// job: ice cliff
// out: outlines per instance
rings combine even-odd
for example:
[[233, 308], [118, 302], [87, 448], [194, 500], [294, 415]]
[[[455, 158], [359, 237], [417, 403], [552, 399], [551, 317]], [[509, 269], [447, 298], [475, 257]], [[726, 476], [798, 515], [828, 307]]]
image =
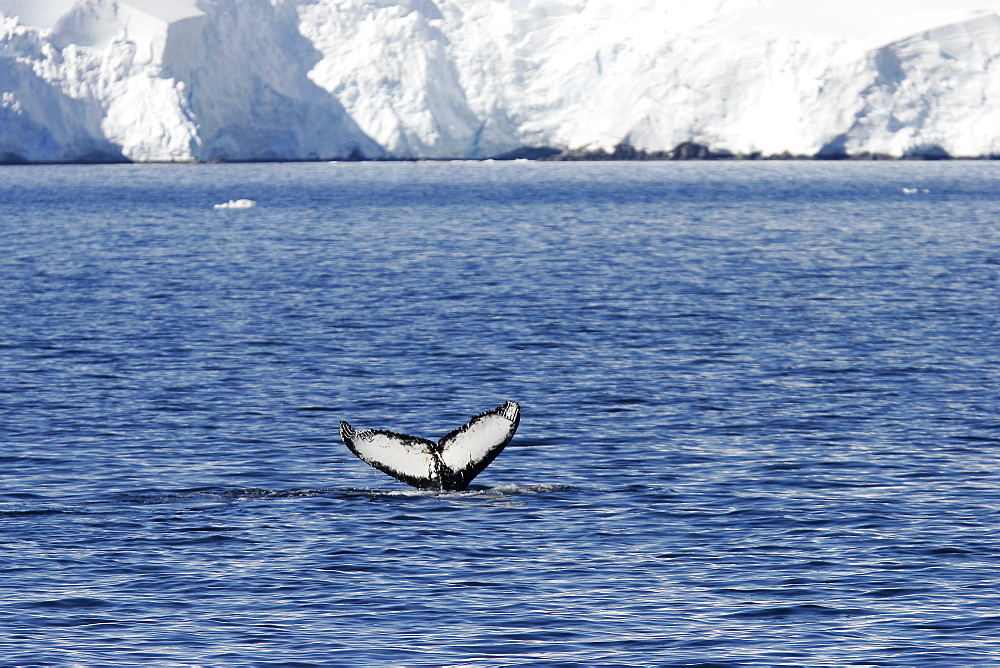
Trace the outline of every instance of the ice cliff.
[[1000, 156], [1000, 4], [973, 0], [842, 0], [838, 3], [807, 0], [553, 0], [0, 0], [0, 162], [113, 160], [154, 161], [328, 159], [358, 157], [489, 157], [526, 146], [598, 152], [624, 143], [640, 151], [663, 152], [691, 143], [721, 154]]

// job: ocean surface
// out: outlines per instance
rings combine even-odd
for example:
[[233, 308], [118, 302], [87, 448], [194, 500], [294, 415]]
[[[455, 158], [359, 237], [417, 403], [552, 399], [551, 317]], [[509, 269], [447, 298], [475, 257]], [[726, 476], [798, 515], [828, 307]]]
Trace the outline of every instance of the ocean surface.
[[[0, 665], [715, 665], [997, 665], [1000, 656], [1000, 162], [454, 163], [24, 166], [0, 167]], [[520, 402], [523, 416], [514, 441], [464, 492], [420, 492], [364, 464], [339, 441], [338, 421], [436, 438], [509, 399]], [[213, 205], [242, 197], [257, 201], [256, 208], [219, 210]]]

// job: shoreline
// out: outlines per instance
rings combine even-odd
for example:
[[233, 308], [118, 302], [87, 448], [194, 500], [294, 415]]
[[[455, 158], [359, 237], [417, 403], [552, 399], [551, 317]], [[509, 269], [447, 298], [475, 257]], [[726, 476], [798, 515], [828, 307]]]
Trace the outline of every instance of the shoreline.
[[0, 154], [0, 166], [62, 165], [165, 164], [187, 165], [202, 164], [349, 162], [452, 162], [461, 161], [484, 162], [525, 160], [535, 162], [594, 162], [607, 161], [630, 162], [697, 161], [976, 161], [1000, 160], [1000, 154], [983, 154], [975, 156], [952, 156], [939, 146], [930, 146], [899, 156], [884, 153], [866, 152], [851, 154], [840, 152], [818, 153], [812, 155], [784, 152], [770, 155], [761, 152], [734, 153], [726, 149], [713, 149], [709, 146], [692, 142], [684, 142], [673, 149], [650, 151], [621, 143], [610, 151], [603, 149], [563, 149], [526, 146], [491, 156], [481, 157], [403, 157], [389, 156], [367, 157], [356, 152], [344, 157], [288, 159], [261, 158], [204, 160], [200, 159], [136, 161], [113, 155], [89, 155], [74, 159], [46, 161], [30, 161], [15, 153]]

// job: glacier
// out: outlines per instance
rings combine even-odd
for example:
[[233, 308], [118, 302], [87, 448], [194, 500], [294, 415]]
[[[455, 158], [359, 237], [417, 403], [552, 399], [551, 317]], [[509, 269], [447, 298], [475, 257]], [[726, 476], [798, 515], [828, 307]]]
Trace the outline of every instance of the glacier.
[[838, 3], [807, 0], [417, 0], [0, 0], [0, 162], [182, 162], [201, 161], [485, 158], [543, 150], [568, 156], [615, 154], [625, 145], [634, 154], [671, 156], [686, 153], [723, 156], [890, 157], [1000, 157], [1000, 4], [973, 0], [842, 0]]

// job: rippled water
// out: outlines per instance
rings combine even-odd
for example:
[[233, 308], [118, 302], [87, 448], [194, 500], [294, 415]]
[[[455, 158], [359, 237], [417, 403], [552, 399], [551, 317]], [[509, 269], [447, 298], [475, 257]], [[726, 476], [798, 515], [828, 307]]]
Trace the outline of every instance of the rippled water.
[[[0, 659], [4, 664], [79, 663], [331, 664], [962, 665], [1000, 662], [1000, 336], [1000, 163], [893, 163], [610, 164], [476, 163], [0, 167]], [[414, 491], [356, 460], [338, 440], [338, 420], [435, 438], [509, 398], [522, 403], [521, 427], [508, 449], [463, 493]], [[252, 210], [215, 210], [212, 205], [241, 197], [259, 202]]]

